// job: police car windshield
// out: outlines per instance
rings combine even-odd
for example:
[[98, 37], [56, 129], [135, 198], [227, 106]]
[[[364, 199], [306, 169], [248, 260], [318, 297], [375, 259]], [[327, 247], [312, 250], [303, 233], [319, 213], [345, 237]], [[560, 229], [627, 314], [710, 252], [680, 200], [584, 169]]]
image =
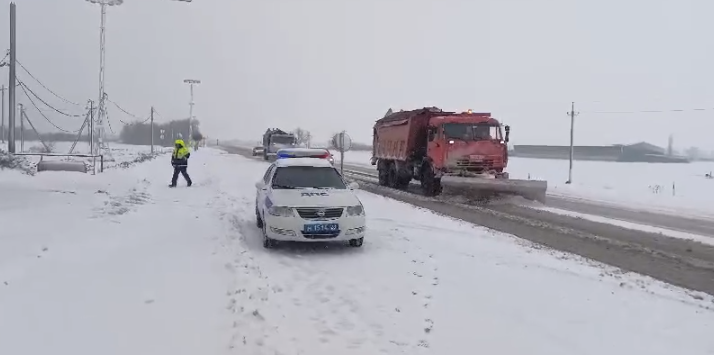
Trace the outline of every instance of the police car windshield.
[[315, 188], [347, 189], [338, 172], [334, 168], [328, 167], [294, 166], [288, 167], [281, 167], [277, 169], [272, 181], [272, 187], [275, 189]]

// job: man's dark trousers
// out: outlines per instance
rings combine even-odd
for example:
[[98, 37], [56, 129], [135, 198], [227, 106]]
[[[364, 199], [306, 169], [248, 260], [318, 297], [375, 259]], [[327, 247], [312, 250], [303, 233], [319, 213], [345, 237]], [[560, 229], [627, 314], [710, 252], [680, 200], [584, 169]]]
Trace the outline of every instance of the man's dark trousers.
[[183, 176], [186, 181], [188, 186], [191, 186], [192, 184], [190, 177], [187, 172], [187, 166], [174, 166], [174, 170], [172, 178], [171, 183], [172, 186], [176, 186], [179, 174], [179, 173]]

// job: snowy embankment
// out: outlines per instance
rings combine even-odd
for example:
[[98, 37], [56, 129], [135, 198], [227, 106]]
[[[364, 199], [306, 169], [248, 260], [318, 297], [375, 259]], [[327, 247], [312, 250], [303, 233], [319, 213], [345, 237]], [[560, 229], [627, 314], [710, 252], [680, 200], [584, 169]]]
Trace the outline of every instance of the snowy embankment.
[[284, 245], [276, 250], [263, 250], [254, 219], [255, 182], [262, 177], [267, 164], [205, 148], [192, 154], [189, 170], [195, 183], [192, 188], [167, 189], [171, 171], [166, 156], [125, 169], [113, 169], [95, 176], [73, 173], [46, 172], [33, 177], [5, 171], [0, 172], [0, 223], [4, 231], [0, 240], [0, 354], [215, 354], [465, 354], [484, 353], [515, 354], [707, 354], [714, 351], [712, 297], [694, 293], [585, 261], [581, 258], [538, 248], [515, 238], [441, 216], [362, 191], [358, 192], [368, 215], [368, 231], [364, 247], [358, 249], [331, 245]]
[[[568, 160], [535, 159], [510, 157], [508, 169], [511, 177], [519, 179], [542, 179], [548, 181], [548, 195], [557, 197], [596, 202], [666, 213], [710, 218], [714, 218], [714, 204], [711, 199], [714, 194], [714, 179], [709, 179], [704, 176], [714, 170], [714, 162], [698, 162], [687, 164], [643, 163], [626, 163], [587, 161], [576, 161], [573, 166], [573, 185], [564, 184], [568, 177]], [[370, 164], [371, 152], [365, 151], [350, 151], [345, 153], [345, 163], [377, 169]], [[335, 157], [339, 162], [339, 154], [335, 152]]]

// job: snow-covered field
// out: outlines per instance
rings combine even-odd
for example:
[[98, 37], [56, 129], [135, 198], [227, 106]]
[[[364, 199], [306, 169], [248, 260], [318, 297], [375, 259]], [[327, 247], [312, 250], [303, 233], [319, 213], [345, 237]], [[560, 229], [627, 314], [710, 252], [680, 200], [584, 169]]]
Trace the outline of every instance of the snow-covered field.
[[515, 238], [463, 223], [359, 190], [368, 215], [368, 233], [363, 249], [329, 245], [285, 245], [277, 250], [263, 250], [254, 219], [254, 184], [263, 174], [267, 164], [205, 148], [192, 154], [189, 171], [196, 184], [192, 188], [167, 189], [171, 171], [166, 157], [97, 175], [51, 172], [30, 176], [11, 171], [0, 171], [0, 326], [0, 354], [149, 354], [153, 355], [210, 354], [477, 354], [677, 354], [700, 355], [714, 353], [714, 305], [712, 297], [672, 287], [641, 276], [625, 273], [569, 255], [536, 248]]
[[[714, 179], [707, 179], [704, 175], [714, 170], [714, 163], [706, 162], [696, 162], [688, 164], [626, 163], [587, 161], [574, 161], [573, 185], [564, 184], [568, 177], [568, 160], [535, 159], [510, 157], [508, 170], [512, 178], [527, 179], [543, 179], [548, 181], [548, 195], [602, 202], [670, 213], [684, 214], [714, 218]], [[345, 163], [374, 168], [370, 163], [371, 151], [351, 151], [345, 153]], [[339, 154], [334, 155], [339, 161]]]

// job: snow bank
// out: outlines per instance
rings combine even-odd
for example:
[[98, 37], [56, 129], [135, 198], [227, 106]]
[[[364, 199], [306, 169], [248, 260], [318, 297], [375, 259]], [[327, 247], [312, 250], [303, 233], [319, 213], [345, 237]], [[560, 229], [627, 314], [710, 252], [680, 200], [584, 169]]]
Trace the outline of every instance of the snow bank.
[[8, 354], [216, 354], [496, 354], [706, 354], [714, 350], [712, 298], [598, 265], [571, 255], [540, 249], [510, 236], [469, 225], [359, 190], [368, 215], [368, 232], [363, 249], [321, 244], [286, 244], [275, 250], [263, 250], [254, 219], [255, 182], [263, 175], [267, 164], [205, 148], [192, 155], [189, 171], [196, 184], [190, 188], [167, 189], [170, 168], [164, 158], [95, 176], [65, 173], [39, 174], [34, 178], [21, 175], [0, 179], [0, 224], [5, 232], [0, 239], [0, 354]]
[[[704, 175], [714, 169], [714, 163], [698, 162], [687, 164], [641, 163], [626, 163], [583, 161], [574, 162], [573, 185], [564, 184], [568, 177], [568, 160], [535, 159], [511, 157], [509, 161], [509, 171], [512, 178], [525, 179], [543, 179], [549, 182], [548, 195], [608, 203], [661, 212], [714, 218], [714, 205], [711, 198], [714, 194], [714, 179], [705, 179]], [[370, 164], [371, 152], [360, 151], [346, 152], [345, 163], [377, 169]]]

